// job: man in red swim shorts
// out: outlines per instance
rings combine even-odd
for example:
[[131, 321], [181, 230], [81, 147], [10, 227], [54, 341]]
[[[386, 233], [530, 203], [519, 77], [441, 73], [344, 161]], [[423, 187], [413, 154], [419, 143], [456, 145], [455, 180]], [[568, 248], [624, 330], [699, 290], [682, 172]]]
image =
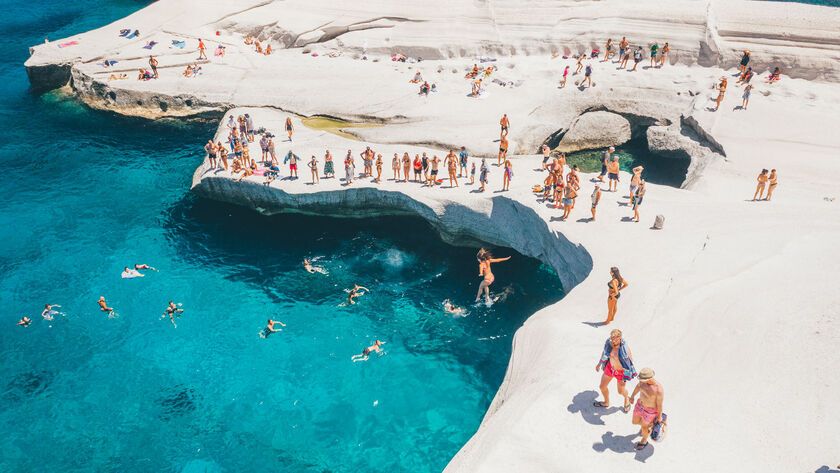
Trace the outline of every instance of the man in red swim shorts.
[[604, 408], [609, 407], [609, 383], [615, 378], [617, 382], [618, 393], [624, 398], [623, 408], [626, 413], [632, 404], [625, 388], [626, 382], [632, 380], [636, 375], [632, 360], [632, 354], [624, 341], [620, 330], [615, 329], [610, 332], [610, 337], [605, 343], [601, 358], [596, 366], [596, 372], [603, 370], [599, 388], [605, 400], [595, 402], [593, 406]]

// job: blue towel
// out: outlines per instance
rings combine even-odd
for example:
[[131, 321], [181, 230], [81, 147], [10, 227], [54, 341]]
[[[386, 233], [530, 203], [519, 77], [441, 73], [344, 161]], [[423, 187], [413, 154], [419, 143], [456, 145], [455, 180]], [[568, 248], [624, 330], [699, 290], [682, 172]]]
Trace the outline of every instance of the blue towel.
[[186, 44], [185, 41], [173, 40], [171, 42], [173, 47], [180, 48], [178, 49], [182, 49], [184, 48]]

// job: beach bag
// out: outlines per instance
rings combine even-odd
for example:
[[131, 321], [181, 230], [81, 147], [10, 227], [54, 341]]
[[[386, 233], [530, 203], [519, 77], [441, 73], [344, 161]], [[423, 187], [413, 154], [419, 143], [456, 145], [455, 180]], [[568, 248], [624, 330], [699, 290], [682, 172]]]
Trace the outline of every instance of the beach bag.
[[659, 230], [663, 228], [665, 219], [663, 215], [660, 214], [655, 217], [655, 220], [652, 229]]

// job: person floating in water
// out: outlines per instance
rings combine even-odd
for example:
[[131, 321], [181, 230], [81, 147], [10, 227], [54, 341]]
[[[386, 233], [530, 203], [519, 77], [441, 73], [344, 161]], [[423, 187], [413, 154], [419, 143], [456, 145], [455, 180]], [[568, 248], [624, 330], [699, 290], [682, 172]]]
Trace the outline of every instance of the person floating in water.
[[444, 311], [455, 316], [465, 316], [466, 312], [464, 308], [454, 305], [449, 299], [443, 300]]
[[368, 361], [370, 353], [375, 352], [382, 353], [381, 348], [384, 343], [377, 339], [374, 344], [364, 349], [361, 354], [352, 355], [351, 359], [353, 362], [364, 361]]
[[52, 309], [57, 308], [62, 306], [55, 304], [45, 304], [45, 307], [41, 315], [46, 320], [53, 320], [54, 315], [58, 315], [61, 313]]
[[104, 296], [100, 296], [98, 303], [99, 307], [100, 305], [100, 311], [108, 313], [109, 317], [114, 315], [115, 311], [115, 309], [111, 307], [108, 306]]
[[18, 326], [27, 327], [31, 324], [31, 320], [28, 316], [23, 316], [16, 325]]
[[480, 284], [476, 297], [475, 302], [479, 302], [482, 292], [484, 293], [486, 302], [489, 304], [491, 303], [489, 287], [494, 281], [494, 276], [491, 270], [491, 264], [506, 261], [511, 257], [499, 258], [494, 259], [490, 251], [483, 248], [481, 248], [476, 256], [479, 263], [479, 276], [484, 278]]
[[635, 404], [633, 412], [632, 424], [641, 426], [640, 434], [641, 438], [640, 442], [635, 446], [636, 450], [643, 450], [648, 444], [648, 438], [655, 423], [662, 423], [663, 419], [663, 409], [664, 391], [663, 386], [654, 379], [655, 373], [653, 369], [649, 368], [643, 368], [639, 373], [639, 381], [630, 398], [630, 404], [634, 402], [637, 394], [641, 394], [639, 400]]
[[363, 295], [370, 292], [368, 288], [361, 286], [355, 283], [353, 288], [347, 291], [348, 295], [347, 302], [348, 305], [351, 305], [355, 304], [354, 299]]
[[280, 332], [281, 329], [274, 328], [276, 323], [283, 327], [286, 327], [286, 325], [280, 321], [276, 321], [268, 318], [266, 326], [263, 331], [262, 336], [264, 338], [266, 338], [273, 333]]
[[177, 325], [175, 322], [174, 318], [177, 314], [179, 316], [185, 311], [172, 301], [169, 301], [167, 308], [166, 308], [162, 318], [168, 316], [171, 322], [176, 329]]
[[121, 277], [124, 279], [129, 279], [139, 277], [144, 277], [144, 274], [140, 273], [138, 270], [134, 269], [130, 269], [129, 267], [125, 267], [123, 272], [121, 273]]
[[601, 379], [599, 388], [604, 400], [595, 402], [594, 407], [606, 408], [610, 406], [609, 395], [609, 385], [613, 378], [617, 379], [617, 391], [623, 398], [623, 409], [626, 414], [632, 405], [630, 398], [626, 390], [626, 383], [636, 377], [636, 371], [632, 361], [632, 354], [622, 337], [622, 331], [615, 329], [610, 332], [609, 338], [605, 343], [601, 357], [596, 367], [596, 372], [602, 371]]
[[327, 270], [320, 266], [314, 266], [309, 258], [305, 258], [303, 261], [303, 265], [306, 271], [310, 273], [318, 273], [326, 275], [328, 274]]
[[152, 267], [147, 264], [135, 264], [134, 267], [135, 270], [147, 270], [158, 271], [156, 268]]

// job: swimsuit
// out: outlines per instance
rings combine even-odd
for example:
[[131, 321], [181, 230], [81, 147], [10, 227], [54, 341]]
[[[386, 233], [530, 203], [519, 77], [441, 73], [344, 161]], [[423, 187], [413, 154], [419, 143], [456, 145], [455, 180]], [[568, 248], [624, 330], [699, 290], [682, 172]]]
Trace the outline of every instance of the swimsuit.
[[619, 176], [618, 173], [611, 173], [613, 172], [608, 173], [609, 180], [614, 180], [618, 181], [619, 180]]
[[658, 416], [658, 411], [654, 408], [649, 408], [642, 405], [640, 400], [636, 402], [636, 404], [633, 413], [634, 417], [640, 417], [645, 424], [652, 424]]
[[610, 377], [614, 378], [620, 382], [624, 382], [624, 369], [614, 369], [611, 364], [611, 362], [607, 362], [604, 368], [604, 374]]

